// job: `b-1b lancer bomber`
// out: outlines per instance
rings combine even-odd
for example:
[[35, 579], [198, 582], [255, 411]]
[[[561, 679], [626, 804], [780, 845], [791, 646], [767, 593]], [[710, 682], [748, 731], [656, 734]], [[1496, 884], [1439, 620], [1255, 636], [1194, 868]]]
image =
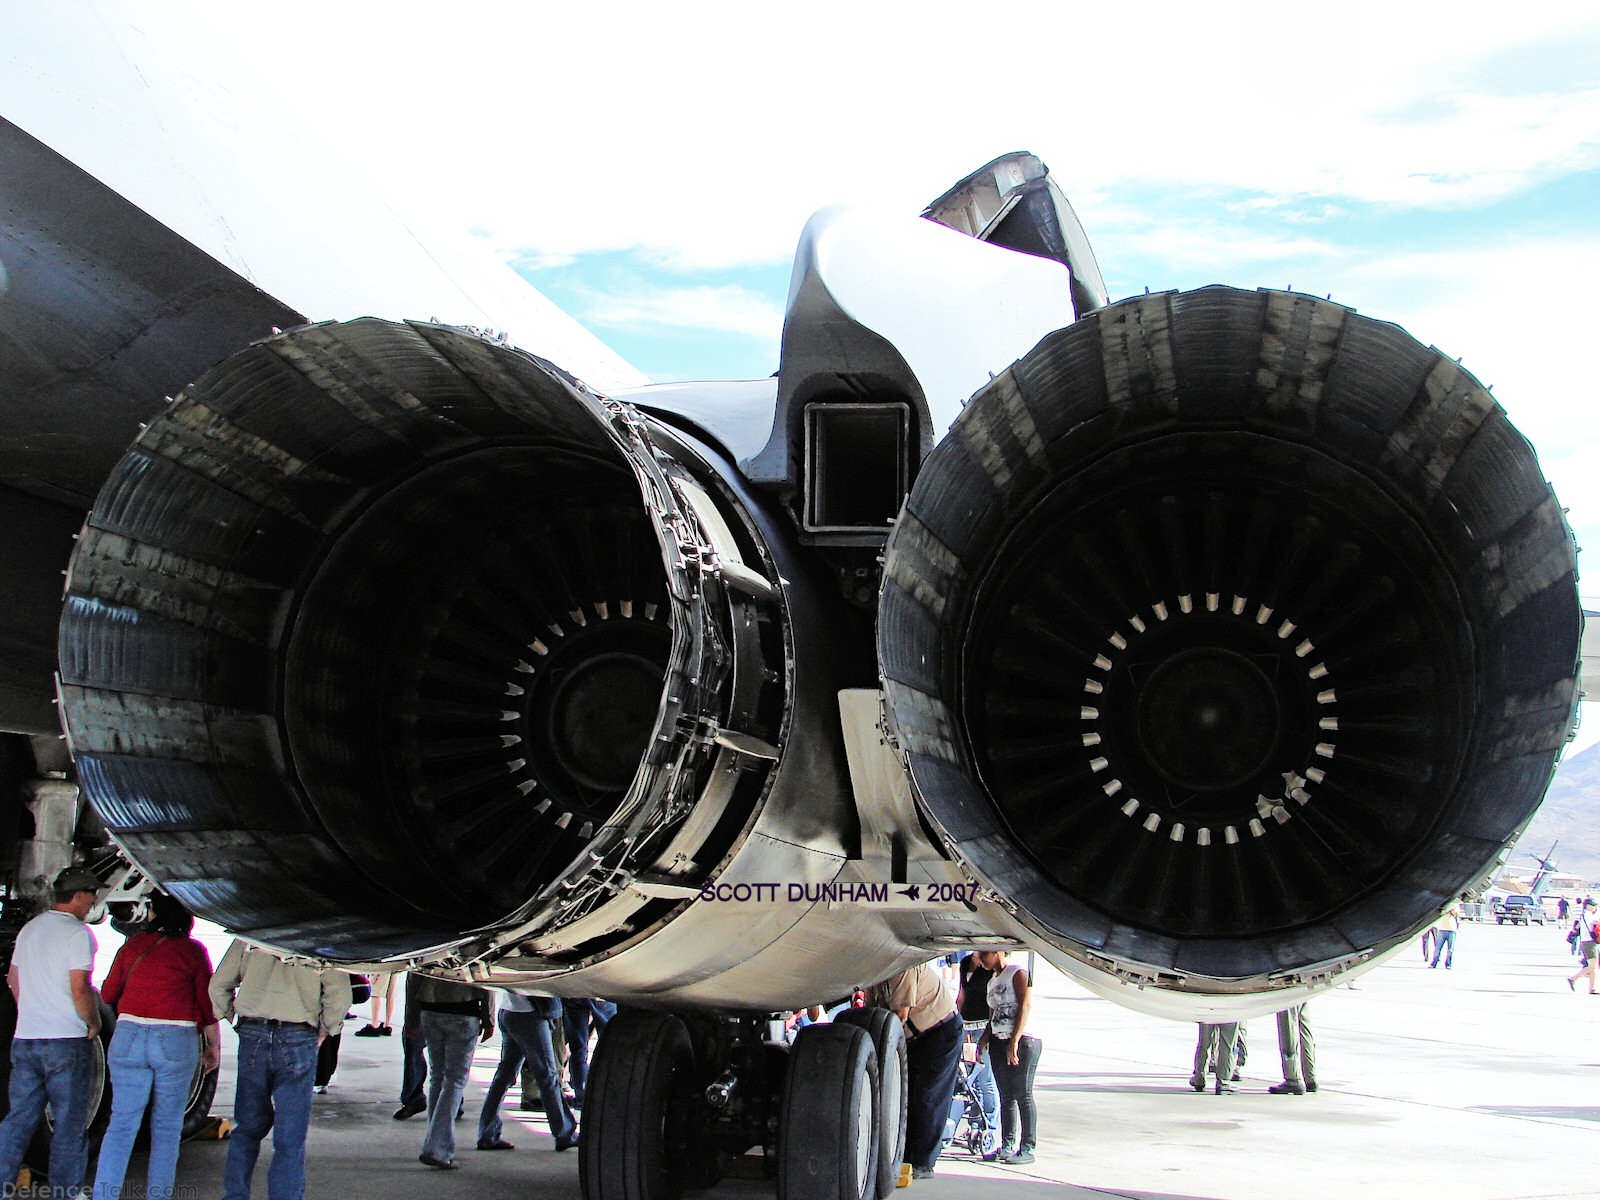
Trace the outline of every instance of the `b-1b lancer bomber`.
[[[1492, 869], [1537, 806], [1574, 721], [1580, 623], [1572, 537], [1531, 449], [1469, 372], [1399, 329], [1309, 294], [1214, 287], [1109, 301], [1087, 237], [1043, 163], [1025, 152], [998, 158], [904, 221], [842, 207], [817, 214], [801, 235], [774, 378], [612, 388], [550, 347], [398, 314], [329, 321], [259, 289], [9, 123], [1, 140], [0, 542], [5, 548], [0, 707], [7, 803], [71, 807], [80, 788], [124, 862], [118, 880], [150, 880], [223, 927], [281, 951], [333, 962], [417, 967], [531, 992], [621, 1001], [596, 1053], [579, 1156], [588, 1200], [651, 1200], [712, 1182], [751, 1147], [770, 1146], [780, 1197], [882, 1199], [897, 1175], [904, 1124], [904, 1040], [882, 1013], [805, 1029], [790, 1048], [768, 1043], [765, 1014], [831, 1000], [933, 955], [984, 944], [1028, 946], [1098, 994], [1167, 1018], [1227, 1019], [1299, 1002], [1398, 947]], [[57, 701], [72, 757], [51, 759]]]

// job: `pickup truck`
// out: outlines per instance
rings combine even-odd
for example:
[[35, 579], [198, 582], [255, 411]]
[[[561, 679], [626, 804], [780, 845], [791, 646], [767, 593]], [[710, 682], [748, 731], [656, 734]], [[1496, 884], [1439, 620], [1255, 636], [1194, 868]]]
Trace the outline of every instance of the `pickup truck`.
[[1513, 923], [1526, 925], [1532, 923], [1544, 925], [1547, 919], [1542, 902], [1533, 896], [1513, 894], [1496, 900], [1493, 905], [1494, 919], [1497, 924]]

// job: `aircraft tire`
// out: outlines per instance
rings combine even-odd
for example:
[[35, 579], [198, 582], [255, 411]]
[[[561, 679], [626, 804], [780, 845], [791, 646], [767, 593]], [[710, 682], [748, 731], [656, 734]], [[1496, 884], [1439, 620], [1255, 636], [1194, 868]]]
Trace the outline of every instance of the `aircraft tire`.
[[776, 1200], [866, 1200], [877, 1195], [879, 1070], [872, 1037], [862, 1028], [837, 1022], [801, 1028], [791, 1048], [780, 1119]]
[[198, 1066], [195, 1079], [191, 1086], [190, 1098], [185, 1110], [181, 1135], [182, 1141], [194, 1137], [207, 1127], [210, 1121], [210, 1111], [217, 1087], [219, 1067], [206, 1071], [202, 1065]]
[[682, 1020], [667, 1012], [623, 1011], [606, 1024], [596, 1048], [587, 1088], [579, 1155], [581, 1186], [585, 1200], [675, 1200], [683, 1192], [685, 1164], [688, 1158], [686, 1093], [693, 1080], [694, 1056], [688, 1032]]
[[866, 1031], [872, 1039], [879, 1063], [878, 1156], [875, 1194], [878, 1200], [887, 1200], [897, 1186], [899, 1170], [904, 1154], [908, 1101], [908, 1049], [903, 1026], [895, 1013], [883, 1008], [851, 1009], [839, 1013], [834, 1023], [853, 1025]]

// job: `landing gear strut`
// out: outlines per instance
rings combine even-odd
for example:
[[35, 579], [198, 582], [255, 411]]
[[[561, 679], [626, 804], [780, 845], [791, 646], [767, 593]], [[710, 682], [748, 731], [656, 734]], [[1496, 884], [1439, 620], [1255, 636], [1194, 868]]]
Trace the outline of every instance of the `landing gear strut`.
[[588, 1083], [579, 1158], [584, 1200], [676, 1200], [684, 1191], [708, 1188], [728, 1172], [774, 1179], [778, 1200], [887, 1200], [897, 1181], [904, 1146], [907, 1078], [904, 1036], [897, 1018], [885, 1010], [849, 1010], [833, 1023], [802, 1028], [791, 1047], [769, 1039], [764, 1017], [622, 1011], [606, 1027], [597, 1048]]

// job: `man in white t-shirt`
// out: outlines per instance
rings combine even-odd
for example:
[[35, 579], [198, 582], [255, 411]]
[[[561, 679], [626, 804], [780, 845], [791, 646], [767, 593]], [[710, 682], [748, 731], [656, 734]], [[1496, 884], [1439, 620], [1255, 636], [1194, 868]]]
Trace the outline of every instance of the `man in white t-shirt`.
[[96, 941], [84, 922], [95, 902], [99, 882], [93, 872], [84, 867], [68, 867], [54, 879], [54, 906], [30, 920], [19, 934], [6, 978], [19, 1012], [11, 1050], [10, 1109], [0, 1128], [0, 1186], [9, 1186], [18, 1178], [24, 1156], [48, 1101], [55, 1117], [48, 1174], [54, 1195], [80, 1196], [86, 1166], [85, 1131], [94, 1045], [100, 1030], [98, 997], [90, 982]]

